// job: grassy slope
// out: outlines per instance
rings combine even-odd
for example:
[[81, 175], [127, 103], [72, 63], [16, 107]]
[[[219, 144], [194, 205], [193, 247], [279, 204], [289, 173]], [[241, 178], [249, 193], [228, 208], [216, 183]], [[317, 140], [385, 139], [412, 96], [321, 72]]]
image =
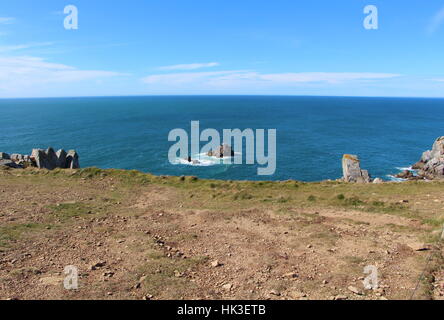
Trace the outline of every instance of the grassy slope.
[[[88, 169], [73, 171], [69, 170], [41, 171], [29, 169], [20, 171], [2, 169], [0, 173], [0, 277], [0, 298], [112, 298], [139, 299], [147, 296], [160, 299], [177, 298], [276, 298], [295, 299], [305, 296], [315, 299], [327, 299], [340, 295], [355, 298], [376, 299], [382, 297], [408, 299], [425, 265], [428, 253], [416, 253], [408, 247], [411, 242], [437, 244], [444, 221], [443, 182], [414, 182], [359, 185], [334, 182], [308, 183], [294, 181], [278, 182], [250, 182], [202, 180], [191, 177], [159, 177], [134, 171]], [[362, 268], [369, 264], [377, 264], [382, 271], [382, 290], [358, 296], [347, 291], [348, 285], [361, 286]], [[429, 298], [437, 297], [431, 283], [440, 275], [441, 250], [437, 248], [416, 297]], [[75, 264], [81, 271], [82, 290], [67, 292], [60, 285], [64, 265]], [[95, 272], [90, 267], [97, 260], [107, 261], [103, 271]], [[215, 259], [221, 260], [225, 265], [214, 269], [208, 264]], [[293, 271], [299, 275], [295, 279], [287, 279], [285, 275]]]

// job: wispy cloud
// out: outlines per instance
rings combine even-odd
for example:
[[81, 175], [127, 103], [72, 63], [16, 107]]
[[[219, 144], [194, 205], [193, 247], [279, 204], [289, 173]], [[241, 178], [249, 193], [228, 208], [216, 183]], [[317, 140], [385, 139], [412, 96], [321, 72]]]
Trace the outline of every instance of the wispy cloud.
[[427, 33], [430, 35], [436, 32], [439, 28], [444, 22], [444, 7], [437, 11], [430, 21], [429, 24], [427, 28]]
[[0, 91], [10, 92], [12, 91], [16, 92], [18, 91], [23, 92], [29, 88], [44, 87], [51, 82], [57, 84], [64, 83], [79, 82], [89, 80], [99, 80], [105, 78], [128, 75], [122, 73], [98, 70], [81, 70], [71, 66], [56, 63], [48, 62], [41, 58], [26, 56], [21, 56], [17, 57], [0, 57]]
[[148, 84], [155, 84], [153, 83], [164, 84], [173, 83], [177, 84], [190, 83], [204, 80], [208, 81], [208, 80], [236, 73], [241, 71], [220, 71], [216, 72], [199, 72], [183, 73], [161, 74], [151, 75], [146, 77], [141, 80]]
[[41, 47], [50, 46], [54, 44], [51, 42], [42, 42], [40, 43], [36, 43], [20, 44], [16, 45], [0, 46], [0, 53], [10, 52], [13, 51], [24, 50], [39, 47]]
[[0, 24], [10, 24], [14, 23], [15, 19], [16, 18], [10, 17], [0, 17]]
[[376, 80], [393, 78], [400, 76], [399, 74], [385, 73], [339, 73], [317, 72], [293, 73], [261, 73], [253, 71], [243, 70], [235, 70], [231, 71], [201, 72], [162, 74], [150, 75], [141, 80], [148, 84], [162, 84], [166, 85], [177, 84], [206, 84], [212, 86], [225, 86], [230, 85], [253, 84], [271, 85], [275, 84], [280, 85], [294, 85], [308, 83], [318, 83], [335, 84], [354, 81]]
[[221, 65], [217, 62], [210, 62], [208, 63], [201, 63], [183, 64], [173, 65], [160, 67], [157, 69], [162, 70], [168, 71], [177, 70], [195, 70], [197, 69], [215, 67]]

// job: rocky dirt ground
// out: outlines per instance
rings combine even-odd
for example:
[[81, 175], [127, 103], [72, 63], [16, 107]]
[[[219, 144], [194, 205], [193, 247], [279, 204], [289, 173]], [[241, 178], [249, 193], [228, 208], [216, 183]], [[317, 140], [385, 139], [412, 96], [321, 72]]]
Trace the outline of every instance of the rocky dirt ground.
[[[304, 183], [294, 181], [278, 182], [244, 182], [200, 180], [192, 177], [157, 177], [132, 171], [90, 169], [39, 171], [35, 169], [17, 170], [0, 170], [0, 299], [288, 299], [293, 300], [310, 299], [441, 299], [444, 293], [444, 271], [440, 239], [444, 220], [444, 183], [418, 182], [358, 185], [334, 182]], [[74, 265], [79, 271], [79, 289], [70, 291], [64, 288], [65, 266]], [[364, 268], [370, 264], [378, 269], [378, 289], [369, 290], [364, 289]]]

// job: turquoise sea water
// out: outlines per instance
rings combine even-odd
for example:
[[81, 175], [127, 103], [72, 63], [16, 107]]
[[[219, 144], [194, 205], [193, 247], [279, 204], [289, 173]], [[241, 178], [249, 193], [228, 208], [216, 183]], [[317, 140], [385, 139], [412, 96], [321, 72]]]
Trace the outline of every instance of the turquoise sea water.
[[[344, 153], [358, 154], [362, 161], [362, 167], [369, 170], [373, 177], [383, 177], [399, 172], [398, 168], [407, 167], [417, 161], [424, 150], [429, 149], [436, 138], [444, 134], [444, 99], [359, 98], [325, 97], [241, 96], [186, 96], [180, 97], [127, 97], [0, 100], [0, 152], [29, 154], [32, 148], [44, 148], [51, 146], [55, 148], [75, 149], [79, 152], [81, 167], [93, 166], [104, 168], [134, 169], [163, 175], [194, 175], [204, 178], [226, 179], [273, 180], [295, 179], [308, 182], [341, 177], [341, 158]], [[256, 165], [213, 165], [205, 166], [171, 165], [168, 160], [168, 150], [173, 143], [168, 141], [168, 134], [171, 129], [182, 128], [189, 131], [191, 120], [199, 120], [201, 129], [210, 128], [221, 129], [277, 129], [277, 170], [273, 176], [257, 176]]]

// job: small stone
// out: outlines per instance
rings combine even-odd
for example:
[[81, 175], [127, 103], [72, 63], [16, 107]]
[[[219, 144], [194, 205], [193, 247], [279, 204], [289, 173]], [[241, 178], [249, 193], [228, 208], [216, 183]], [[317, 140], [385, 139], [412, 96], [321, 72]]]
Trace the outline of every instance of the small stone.
[[298, 276], [299, 275], [295, 272], [291, 272], [284, 274], [284, 277], [291, 278], [297, 278]]
[[416, 251], [425, 251], [430, 250], [430, 247], [426, 245], [419, 243], [411, 243], [407, 245], [413, 250]]
[[211, 266], [214, 268], [222, 266], [222, 265], [218, 260], [214, 260], [216, 261], [211, 262]]
[[230, 291], [233, 287], [233, 285], [229, 283], [225, 284], [221, 287], [225, 290]]
[[290, 297], [295, 300], [299, 300], [306, 297], [307, 295], [305, 293], [298, 291], [291, 291], [289, 294]]
[[339, 300], [337, 301], [346, 300], [349, 298], [347, 296], [343, 295], [338, 295], [334, 297], [334, 300]]
[[353, 286], [349, 286], [348, 289], [350, 291], [358, 295], [362, 295], [362, 294], [359, 290], [359, 289]]
[[274, 289], [270, 291], [270, 295], [280, 296], [282, 294], [280, 292]]
[[91, 270], [95, 270], [104, 266], [105, 266], [106, 262], [105, 261], [101, 261], [99, 262], [98, 262], [90, 267]]

